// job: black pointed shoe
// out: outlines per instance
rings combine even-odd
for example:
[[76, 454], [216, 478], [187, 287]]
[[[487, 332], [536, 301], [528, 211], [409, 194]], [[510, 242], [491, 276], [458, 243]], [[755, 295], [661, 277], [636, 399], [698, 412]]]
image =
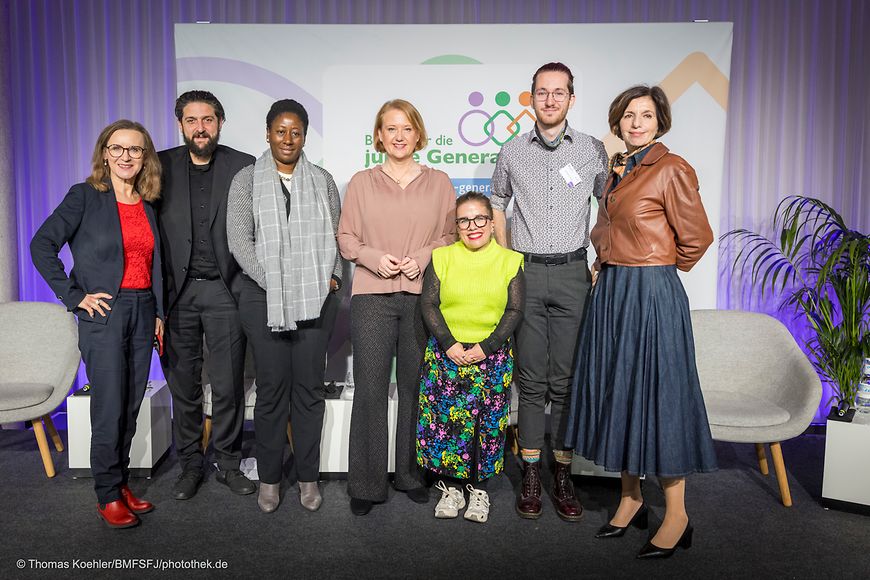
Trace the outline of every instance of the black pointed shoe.
[[372, 509], [373, 501], [361, 499], [350, 497], [350, 509], [353, 514], [359, 516], [366, 516]]
[[692, 546], [693, 531], [693, 527], [688, 523], [685, 530], [675, 546], [671, 548], [662, 548], [655, 545], [650, 541], [646, 543], [637, 555], [638, 559], [668, 558], [672, 556], [678, 547], [688, 550]]
[[622, 527], [613, 525], [609, 523], [602, 526], [594, 537], [600, 539], [613, 538], [618, 538], [623, 536], [629, 526], [634, 526], [641, 530], [648, 530], [648, 508], [644, 502], [634, 515], [627, 526]]

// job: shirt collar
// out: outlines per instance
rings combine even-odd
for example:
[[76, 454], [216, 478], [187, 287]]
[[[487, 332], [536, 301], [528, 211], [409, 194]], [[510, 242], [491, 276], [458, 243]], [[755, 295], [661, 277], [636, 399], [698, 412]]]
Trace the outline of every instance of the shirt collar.
[[[573, 142], [578, 134], [569, 124], [567, 123], [565, 133], [563, 139], [565, 141]], [[534, 128], [527, 133], [527, 141], [529, 144], [538, 141], [538, 137]]]

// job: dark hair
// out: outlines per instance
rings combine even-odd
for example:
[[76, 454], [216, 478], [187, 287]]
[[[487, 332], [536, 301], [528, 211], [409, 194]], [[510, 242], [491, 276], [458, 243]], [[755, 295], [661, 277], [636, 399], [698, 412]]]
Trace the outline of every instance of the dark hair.
[[195, 102], [201, 102], [212, 106], [219, 121], [225, 121], [225, 113], [222, 105], [215, 95], [208, 91], [200, 90], [192, 90], [184, 93], [177, 98], [175, 105], [175, 114], [179, 122], [183, 116], [183, 111], [186, 105]]
[[655, 105], [658, 128], [655, 138], [662, 136], [670, 130], [672, 123], [671, 109], [668, 98], [660, 86], [636, 85], [622, 92], [614, 99], [609, 108], [608, 119], [611, 132], [619, 138], [623, 139], [619, 125], [620, 121], [630, 103], [635, 99], [643, 97], [650, 97]]
[[121, 118], [103, 129], [97, 139], [92, 157], [92, 173], [85, 181], [99, 191], [105, 192], [109, 190], [111, 182], [111, 175], [103, 154], [103, 150], [114, 133], [120, 130], [131, 130], [139, 132], [143, 137], [145, 148], [142, 160], [142, 168], [135, 177], [134, 188], [144, 200], [150, 202], [159, 198], [161, 183], [161, 165], [151, 138], [146, 129], [139, 123]]
[[565, 73], [568, 77], [568, 88], [569, 94], [574, 94], [574, 77], [570, 69], [564, 64], [560, 62], [550, 62], [540, 67], [533, 75], [531, 92], [534, 94], [536, 87], [537, 76], [541, 73], [546, 72], [560, 72]]
[[418, 134], [418, 140], [414, 148], [415, 152], [421, 150], [428, 145], [428, 136], [421, 115], [414, 105], [407, 101], [402, 99], [393, 99], [383, 104], [376, 115], [375, 123], [373, 131], [374, 147], [377, 152], [384, 153], [385, 149], [382, 141], [378, 136], [378, 132], [383, 126], [383, 119], [386, 113], [391, 110], [398, 110], [405, 114], [412, 126]]
[[467, 203], [476, 202], [480, 203], [484, 205], [490, 218], [493, 218], [493, 209], [489, 197], [477, 191], [470, 191], [457, 198], [455, 208], [457, 212], [461, 206]]
[[287, 113], [296, 115], [302, 123], [303, 127], [303, 134], [307, 136], [307, 131], [309, 123], [309, 119], [308, 114], [303, 105], [296, 101], [291, 99], [284, 99], [274, 102], [266, 116], [266, 128], [269, 130], [273, 121], [282, 114]]

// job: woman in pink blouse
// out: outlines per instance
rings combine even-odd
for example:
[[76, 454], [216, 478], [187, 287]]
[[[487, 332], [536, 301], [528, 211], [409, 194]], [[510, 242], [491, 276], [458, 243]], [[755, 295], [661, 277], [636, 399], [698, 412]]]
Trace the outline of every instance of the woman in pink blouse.
[[414, 502], [428, 502], [428, 490], [422, 484], [414, 449], [419, 371], [425, 346], [426, 336], [418, 304], [422, 286], [422, 273], [430, 261], [432, 249], [455, 241], [454, 205], [455, 193], [447, 174], [417, 163], [416, 152], [427, 146], [428, 140], [421, 116], [411, 103], [399, 99], [386, 102], [377, 113], [373, 134], [376, 150], [387, 155], [384, 164], [354, 174], [347, 188], [338, 231], [338, 242], [342, 256], [356, 264], [352, 288], [351, 321], [355, 390], [350, 432], [348, 482], [351, 511], [358, 516], [368, 514], [373, 503], [387, 500], [388, 425], [387, 413], [392, 357], [396, 357], [398, 408], [395, 444], [395, 489], [406, 492]]

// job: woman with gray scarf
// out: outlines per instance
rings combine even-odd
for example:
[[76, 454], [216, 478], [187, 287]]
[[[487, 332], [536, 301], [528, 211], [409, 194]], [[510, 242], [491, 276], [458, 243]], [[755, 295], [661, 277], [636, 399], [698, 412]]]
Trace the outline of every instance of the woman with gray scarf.
[[270, 147], [252, 164], [235, 175], [228, 197], [227, 233], [231, 252], [244, 272], [239, 308], [244, 331], [254, 351], [257, 392], [254, 418], [257, 462], [260, 482], [258, 505], [263, 512], [272, 512], [278, 507], [284, 452], [287, 442], [288, 414], [293, 426], [294, 461], [302, 506], [314, 512], [323, 502], [318, 487], [320, 442], [325, 405], [323, 395], [324, 359], [338, 303], [334, 294], [340, 287], [342, 266], [335, 239], [340, 211], [340, 196], [331, 174], [308, 161], [303, 152], [309, 117], [303, 106], [294, 100], [275, 101], [266, 117], [266, 137]]

